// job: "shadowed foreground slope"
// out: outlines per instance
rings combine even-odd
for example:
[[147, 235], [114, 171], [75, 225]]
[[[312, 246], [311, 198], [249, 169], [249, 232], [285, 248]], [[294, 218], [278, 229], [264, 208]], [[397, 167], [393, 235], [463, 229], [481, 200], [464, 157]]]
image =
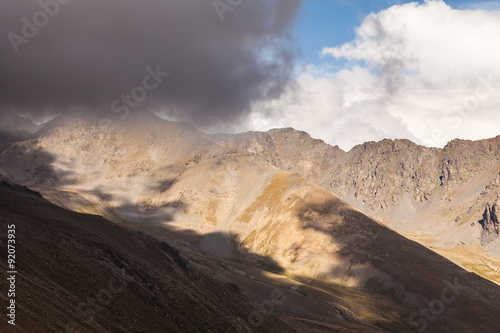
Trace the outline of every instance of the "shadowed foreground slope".
[[[148, 236], [122, 228], [100, 217], [71, 212], [53, 205], [41, 198], [39, 194], [21, 186], [0, 182], [0, 197], [1, 253], [7, 254], [5, 242], [8, 225], [14, 224], [16, 230], [17, 256], [16, 267], [18, 271], [16, 286], [17, 319], [15, 327], [7, 324], [7, 317], [3, 314], [0, 325], [2, 332], [233, 332], [237, 330], [237, 317], [245, 317], [254, 310], [236, 286], [214, 280], [192, 267], [175, 249]], [[261, 327], [262, 331], [273, 332], [290, 332], [294, 330], [272, 315]], [[2, 277], [1, 288], [2, 308], [6, 303], [7, 280]], [[3, 272], [7, 271], [6, 256], [2, 255], [0, 263]]]
[[[349, 288], [314, 280], [307, 281], [303, 284], [287, 280], [277, 275], [266, 274], [243, 262], [231, 262], [191, 253], [205, 268], [200, 270], [200, 263], [194, 265], [183, 259], [175, 249], [148, 236], [123, 228], [99, 217], [71, 212], [50, 204], [37, 193], [17, 185], [0, 182], [0, 201], [2, 240], [6, 238], [7, 225], [16, 224], [17, 256], [17, 332], [238, 332], [238, 318], [246, 318], [260, 305], [276, 290], [282, 292], [286, 301], [260, 323], [255, 332], [415, 332], [425, 324], [428, 332], [442, 332], [447, 329], [463, 332], [495, 332], [500, 323], [497, 286], [472, 274], [466, 273], [438, 256], [428, 257], [408, 271], [409, 265], [415, 264], [415, 258], [398, 257], [411, 252], [422, 253], [420, 246], [401, 237], [400, 242], [394, 242], [392, 231], [375, 226], [371, 220], [353, 211], [348, 219], [357, 219], [364, 230], [358, 230], [359, 237], [332, 223], [327, 229], [313, 223], [308, 226], [333, 235], [355, 246], [349, 253], [338, 253], [358, 261], [362, 257], [387, 273], [369, 280], [365, 288]], [[374, 232], [375, 242], [389, 245], [384, 249], [361, 243], [367, 233]], [[307, 204], [317, 212], [328, 206], [329, 214], [346, 209], [339, 201], [340, 206]], [[216, 280], [207, 275], [221, 277], [221, 268], [229, 273]], [[1, 270], [6, 271], [6, 262], [2, 257]], [[2, 279], [2, 290], [7, 290], [6, 281]], [[10, 328], [3, 318], [1, 326]], [[7, 252], [3, 241], [0, 251]], [[394, 265], [394, 256], [402, 263]], [[390, 275], [400, 277], [395, 282]], [[379, 261], [384, 256], [388, 262]]]

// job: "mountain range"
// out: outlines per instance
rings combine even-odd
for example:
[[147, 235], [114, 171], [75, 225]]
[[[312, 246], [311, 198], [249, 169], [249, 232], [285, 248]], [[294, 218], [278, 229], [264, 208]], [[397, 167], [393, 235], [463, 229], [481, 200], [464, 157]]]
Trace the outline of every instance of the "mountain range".
[[[422, 147], [407, 140], [387, 140], [364, 143], [347, 152], [290, 128], [239, 134], [205, 134], [184, 123], [170, 122], [144, 112], [105, 126], [97, 118], [66, 114], [19, 135], [7, 135], [0, 152], [0, 174], [4, 179], [2, 187], [2, 222], [26, 223], [26, 252], [21, 256], [33, 270], [26, 279], [49, 290], [46, 294], [32, 294], [41, 303], [66, 290], [57, 306], [74, 303], [85, 294], [94, 295], [109, 277], [82, 274], [80, 291], [61, 285], [71, 273], [51, 259], [32, 255], [46, 248], [89, 273], [101, 271], [103, 266], [116, 273], [125, 266], [125, 275], [134, 280], [126, 297], [135, 297], [155, 309], [147, 325], [158, 325], [166, 321], [173, 331], [215, 332], [236, 330], [322, 332], [423, 332], [495, 332], [500, 325], [500, 233], [498, 195], [500, 180], [500, 137], [479, 141], [454, 140], [442, 149]], [[95, 314], [101, 330], [123, 331], [126, 323], [131, 331], [140, 331], [141, 320], [129, 315], [122, 323], [111, 304], [110, 311]], [[242, 325], [252, 311], [272, 299], [273, 292], [282, 294], [287, 301], [274, 303], [267, 320]], [[29, 322], [51, 332], [55, 316], [78, 320], [69, 312], [51, 309], [45, 321], [32, 315]], [[207, 325], [187, 319], [200, 310], [189, 305], [194, 302], [206, 310]], [[38, 282], [35, 268], [46, 262], [53, 274]], [[125, 300], [115, 308], [124, 313], [132, 313]], [[219, 306], [210, 305], [221, 295], [228, 298]], [[72, 249], [79, 249], [87, 254], [80, 258]], [[202, 289], [194, 276], [210, 286]], [[47, 287], [56, 280], [61, 290]], [[193, 299], [185, 304], [175, 304], [175, 300]], [[41, 244], [29, 240], [42, 237]], [[233, 311], [232, 303], [243, 304]], [[29, 187], [39, 195], [15, 184]], [[92, 325], [82, 328], [92, 331]]]

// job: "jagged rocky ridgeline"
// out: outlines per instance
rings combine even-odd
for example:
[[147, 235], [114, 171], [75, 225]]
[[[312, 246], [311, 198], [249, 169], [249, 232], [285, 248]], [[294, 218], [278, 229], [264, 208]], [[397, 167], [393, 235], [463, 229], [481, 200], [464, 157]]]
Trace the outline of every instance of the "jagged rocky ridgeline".
[[[422, 147], [407, 140], [386, 140], [364, 143], [347, 152], [310, 137], [307, 133], [288, 128], [234, 135], [206, 135], [186, 124], [164, 121], [153, 115], [135, 114], [125, 121], [118, 121], [108, 128], [100, 128], [98, 119], [86, 119], [68, 114], [52, 120], [28, 139], [14, 143], [0, 153], [0, 173], [22, 184], [37, 187], [55, 202], [72, 209], [103, 215], [118, 222], [129, 221], [158, 225], [163, 223], [200, 230], [211, 230], [223, 222], [227, 225], [235, 218], [247, 222], [261, 214], [263, 222], [270, 211], [255, 211], [252, 201], [265, 189], [268, 200], [277, 200], [275, 192], [284, 193], [294, 184], [290, 177], [272, 181], [281, 172], [298, 173], [402, 234], [434, 248], [456, 251], [472, 251], [465, 256], [476, 258], [479, 265], [483, 260], [477, 256], [483, 247], [492, 256], [500, 257], [500, 238], [493, 237], [484, 243], [485, 232], [480, 224], [487, 203], [494, 202], [500, 190], [500, 137], [478, 141], [454, 140], [442, 149]], [[252, 230], [245, 230], [245, 246], [256, 246], [270, 239], [253, 237]], [[259, 250], [272, 255], [278, 245], [274, 243]], [[280, 202], [274, 201], [271, 209], [277, 212]], [[242, 207], [252, 207], [249, 212], [239, 211]], [[284, 256], [296, 257], [295, 250]]]

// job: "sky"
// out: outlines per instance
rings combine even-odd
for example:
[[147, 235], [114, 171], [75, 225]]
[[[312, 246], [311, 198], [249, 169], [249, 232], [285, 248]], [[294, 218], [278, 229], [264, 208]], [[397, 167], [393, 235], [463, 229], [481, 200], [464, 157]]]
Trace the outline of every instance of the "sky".
[[264, 129], [288, 126], [305, 131], [318, 138], [347, 150], [360, 143], [385, 139], [405, 138], [426, 146], [442, 147], [455, 138], [477, 140], [499, 135], [500, 115], [500, 2], [434, 1], [407, 2], [401, 1], [353, 1], [326, 0], [302, 2], [295, 29], [301, 48], [301, 55], [297, 59], [295, 75], [297, 84], [277, 100], [257, 104], [242, 129]]
[[[360, 0], [356, 1], [342, 0], [312, 0], [303, 2], [300, 8], [297, 23], [295, 27], [295, 32], [298, 37], [302, 51], [303, 59], [303, 64], [312, 64], [316, 66], [328, 61], [330, 65], [334, 65], [332, 60], [325, 60], [320, 57], [320, 50], [327, 45], [339, 45], [351, 41], [355, 36], [355, 30], [361, 23], [366, 16], [371, 13], [376, 13], [395, 5], [400, 5], [415, 2], [421, 4], [426, 1], [381, 0]], [[446, 3], [455, 9], [476, 9], [480, 8], [488, 10], [495, 9], [500, 10], [500, 1], [447, 0]]]
[[414, 2], [394, 0], [146, 0], [139, 2], [131, 0], [5, 0], [0, 3], [0, 88], [0, 117], [14, 112], [39, 122], [66, 111], [97, 114], [110, 122], [124, 119], [132, 112], [151, 111], [167, 119], [187, 122], [207, 132], [236, 132], [284, 127], [292, 127], [347, 150], [366, 141], [376, 141], [386, 138], [406, 138], [423, 145], [441, 147], [454, 138], [481, 139], [499, 135], [500, 118], [500, 1], [422, 1]]

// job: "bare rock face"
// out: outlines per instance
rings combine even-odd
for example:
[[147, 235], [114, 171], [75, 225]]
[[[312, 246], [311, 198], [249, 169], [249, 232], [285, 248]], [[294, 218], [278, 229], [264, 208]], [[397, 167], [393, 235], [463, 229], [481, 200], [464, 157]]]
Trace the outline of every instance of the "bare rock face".
[[466, 182], [483, 171], [489, 166], [499, 160], [500, 156], [500, 137], [495, 137], [497, 138], [476, 141], [462, 140], [455, 139], [447, 144], [443, 149], [440, 165], [441, 179], [444, 184], [453, 183], [461, 183]]
[[500, 216], [500, 207], [498, 203], [491, 205], [488, 204], [483, 214], [483, 219], [479, 221], [484, 230], [488, 234], [493, 234], [500, 235], [500, 224], [499, 220]]
[[347, 153], [343, 160], [332, 168], [331, 172], [323, 181], [322, 186], [346, 199], [362, 202], [363, 208], [367, 209], [376, 214], [392, 211], [404, 196], [414, 202], [425, 202], [431, 195], [436, 185], [437, 173], [435, 167], [435, 163], [438, 153], [437, 149], [428, 148], [419, 146], [408, 140], [386, 140], [379, 142], [368, 142], [355, 147]]
[[299, 173], [315, 183], [319, 184], [321, 180], [330, 170], [333, 164], [346, 154], [344, 151], [337, 146], [330, 146], [321, 140], [312, 138], [308, 133], [290, 128], [284, 128], [282, 129], [273, 129], [267, 132], [250, 132], [234, 135], [224, 135], [218, 134], [209, 136], [211, 139], [221, 146], [242, 150], [259, 157], [267, 163], [287, 172], [294, 172]]

